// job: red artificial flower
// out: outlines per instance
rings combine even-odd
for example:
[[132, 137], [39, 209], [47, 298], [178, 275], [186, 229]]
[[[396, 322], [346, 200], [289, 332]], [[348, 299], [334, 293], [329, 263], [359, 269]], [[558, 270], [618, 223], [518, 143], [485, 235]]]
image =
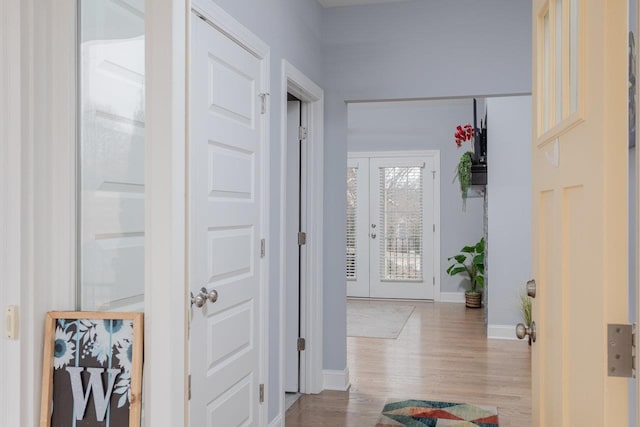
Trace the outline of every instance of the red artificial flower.
[[463, 127], [459, 125], [456, 127], [456, 131], [454, 135], [456, 144], [459, 147], [461, 147], [462, 143], [466, 141], [472, 140], [474, 137], [474, 130], [469, 123]]

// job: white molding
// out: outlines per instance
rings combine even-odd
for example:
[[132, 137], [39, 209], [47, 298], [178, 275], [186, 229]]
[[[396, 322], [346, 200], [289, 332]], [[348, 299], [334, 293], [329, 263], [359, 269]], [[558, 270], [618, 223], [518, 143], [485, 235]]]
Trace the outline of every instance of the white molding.
[[[3, 230], [0, 248], [0, 302], [19, 305], [19, 336], [17, 342], [1, 338], [0, 397], [0, 425], [36, 425], [39, 418], [44, 318], [45, 311], [56, 309], [72, 309], [74, 304], [75, 274], [75, 85], [75, 0], [45, 1], [24, 0], [20, 2], [3, 2], [0, 17], [0, 93], [0, 126], [2, 162], [0, 204], [0, 226]], [[6, 373], [4, 366], [11, 367]]]
[[308, 240], [304, 254], [304, 271], [300, 310], [302, 335], [307, 341], [307, 349], [302, 354], [300, 367], [301, 373], [300, 390], [304, 393], [320, 393], [324, 384], [322, 367], [323, 353], [323, 192], [324, 124], [324, 90], [283, 58], [282, 62], [280, 103], [281, 121], [280, 162], [281, 166], [280, 181], [280, 314], [279, 318], [280, 348], [279, 362], [280, 378], [279, 416], [283, 417], [285, 412], [284, 391], [285, 382], [286, 294], [285, 288], [286, 278], [286, 224], [287, 142], [287, 92], [291, 93], [306, 104], [308, 115], [308, 125], [306, 165], [307, 175], [306, 200], [306, 219]]
[[445, 303], [465, 303], [465, 293], [463, 292], [441, 292], [440, 295], [440, 300], [438, 301]]
[[146, 427], [162, 425], [187, 425], [187, 327], [185, 311], [187, 307], [186, 252], [186, 151], [187, 131], [185, 110], [188, 104], [186, 99], [187, 39], [187, 0], [155, 0], [145, 4], [145, 66], [146, 72], [145, 187], [145, 354], [153, 356], [145, 358], [144, 389], [145, 398], [144, 421]]
[[490, 339], [513, 340], [517, 340], [515, 333], [515, 325], [503, 325], [489, 324], [487, 327], [487, 337]]
[[345, 368], [344, 370], [323, 370], [323, 376], [324, 390], [342, 391], [346, 391], [350, 388], [349, 369]]
[[279, 415], [275, 417], [274, 420], [269, 423], [268, 427], [284, 427], [284, 418], [282, 414], [277, 414]]
[[371, 158], [375, 158], [412, 157], [435, 157], [438, 161], [438, 168], [439, 166], [440, 150], [408, 150], [406, 151], [377, 151], [373, 152], [369, 151], [356, 151], [348, 152], [348, 158], [360, 158], [365, 157]]
[[[12, 304], [20, 304], [21, 260], [21, 230], [22, 226], [21, 209], [22, 178], [21, 167], [21, 125], [22, 97], [21, 88], [22, 83], [20, 62], [21, 49], [24, 43], [21, 39], [20, 2], [0, 2], [0, 198], [0, 274], [0, 315], [4, 313], [6, 306]], [[7, 340], [2, 333], [0, 337], [0, 411], [0, 426], [15, 426], [24, 425], [20, 408], [22, 387], [29, 387], [21, 383], [21, 372], [24, 368], [21, 362], [21, 346], [19, 329], [19, 340]], [[4, 318], [0, 323], [4, 332]]]

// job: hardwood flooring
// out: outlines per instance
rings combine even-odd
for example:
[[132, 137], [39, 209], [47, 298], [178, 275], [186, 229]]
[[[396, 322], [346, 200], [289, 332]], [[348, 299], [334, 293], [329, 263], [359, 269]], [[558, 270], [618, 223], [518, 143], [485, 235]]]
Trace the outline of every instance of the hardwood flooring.
[[500, 427], [525, 427], [531, 425], [531, 409], [530, 348], [525, 341], [487, 340], [481, 310], [467, 309], [461, 304], [410, 302], [374, 302], [378, 304], [416, 305], [415, 309], [397, 340], [356, 337], [347, 337], [347, 364], [350, 371], [351, 389], [347, 392], [326, 391], [317, 395], [304, 395], [286, 412], [286, 427], [328, 426], [371, 427], [375, 425], [385, 401], [389, 398], [403, 398], [448, 401], [498, 406]]

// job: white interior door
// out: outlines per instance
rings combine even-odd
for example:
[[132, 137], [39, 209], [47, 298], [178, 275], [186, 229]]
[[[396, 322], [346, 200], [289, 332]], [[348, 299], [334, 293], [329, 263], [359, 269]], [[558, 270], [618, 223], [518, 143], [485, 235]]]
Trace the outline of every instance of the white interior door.
[[439, 208], [436, 198], [436, 175], [438, 166], [435, 155], [418, 157], [388, 157], [352, 158], [348, 164], [347, 241], [347, 275], [349, 296], [384, 298], [417, 299], [433, 299], [435, 294], [436, 236], [436, 214]]
[[205, 286], [205, 295], [217, 291], [217, 301], [205, 301], [203, 306], [192, 305], [190, 340], [190, 362], [191, 384], [190, 419], [191, 426], [252, 426], [260, 424], [259, 400], [261, 355], [261, 308], [260, 299], [262, 283], [261, 243], [263, 206], [262, 125], [260, 94], [261, 82], [261, 61], [225, 34], [199, 18], [193, 17], [191, 34], [191, 76], [190, 102], [191, 110], [189, 162], [189, 280], [191, 292], [197, 296]]
[[300, 177], [301, 155], [299, 133], [301, 113], [301, 101], [288, 101], [287, 106], [287, 181], [286, 186], [287, 196], [286, 264], [286, 305], [285, 368], [285, 392], [299, 392], [299, 373], [300, 361], [297, 340], [300, 335], [300, 249], [298, 243], [298, 234], [300, 230]]

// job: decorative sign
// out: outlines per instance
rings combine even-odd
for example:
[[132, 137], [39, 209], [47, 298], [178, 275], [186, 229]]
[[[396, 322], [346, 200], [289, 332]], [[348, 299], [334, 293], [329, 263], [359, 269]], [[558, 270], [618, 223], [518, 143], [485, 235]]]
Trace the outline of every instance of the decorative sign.
[[143, 313], [73, 312], [49, 312], [46, 319], [45, 332], [42, 394], [40, 427], [139, 427], [141, 422], [141, 397], [143, 330]]

